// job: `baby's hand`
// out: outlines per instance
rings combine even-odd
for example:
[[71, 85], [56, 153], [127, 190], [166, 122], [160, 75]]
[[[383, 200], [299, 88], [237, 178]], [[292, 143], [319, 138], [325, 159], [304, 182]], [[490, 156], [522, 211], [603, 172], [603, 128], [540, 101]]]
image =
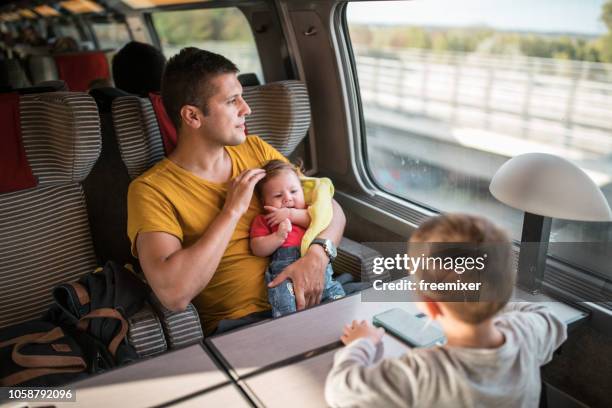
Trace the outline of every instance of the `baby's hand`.
[[290, 218], [291, 210], [290, 208], [278, 208], [270, 206], [264, 206], [264, 209], [269, 213], [264, 216], [269, 227], [273, 227], [278, 224], [280, 224], [282, 221]]
[[279, 237], [283, 239], [283, 243], [287, 238], [288, 234], [292, 229], [292, 225], [289, 219], [284, 219], [279, 225], [278, 229], [276, 233]]
[[344, 325], [344, 333], [340, 338], [344, 345], [348, 345], [355, 340], [361, 338], [369, 338], [375, 345], [379, 343], [381, 339], [385, 332], [383, 328], [376, 328], [372, 326], [365, 320], [359, 321], [353, 320], [352, 325]]

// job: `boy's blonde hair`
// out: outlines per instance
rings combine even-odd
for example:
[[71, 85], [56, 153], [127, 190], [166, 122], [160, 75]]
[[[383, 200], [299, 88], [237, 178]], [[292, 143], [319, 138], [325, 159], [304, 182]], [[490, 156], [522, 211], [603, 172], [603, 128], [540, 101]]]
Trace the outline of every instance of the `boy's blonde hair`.
[[422, 224], [410, 237], [408, 252], [413, 257], [432, 257], [455, 260], [480, 257], [482, 269], [475, 268], [458, 273], [456, 270], [443, 268], [433, 262], [434, 267], [418, 268], [416, 272], [417, 281], [441, 283], [452, 283], [458, 280], [464, 283], [481, 283], [479, 291], [449, 291], [427, 290], [418, 292], [423, 296], [435, 301], [443, 302], [453, 316], [467, 323], [476, 324], [484, 321], [495, 315], [510, 299], [516, 279], [516, 272], [512, 266], [512, 250], [510, 241], [505, 231], [483, 217], [464, 214], [448, 214], [431, 218]]

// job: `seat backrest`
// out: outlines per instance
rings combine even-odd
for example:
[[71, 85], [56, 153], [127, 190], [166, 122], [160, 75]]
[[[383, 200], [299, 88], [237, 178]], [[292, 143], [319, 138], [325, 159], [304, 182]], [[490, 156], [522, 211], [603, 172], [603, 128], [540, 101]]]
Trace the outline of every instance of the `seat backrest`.
[[30, 94], [35, 94], [49, 92], [62, 92], [67, 91], [67, 87], [64, 81], [60, 80], [56, 80], [52, 81], [44, 81], [35, 86], [30, 86], [22, 88], [16, 88], [8, 87], [4, 89], [0, 89], [0, 93], [17, 93], [21, 95]]
[[30, 55], [27, 59], [28, 67], [33, 84], [38, 85], [40, 82], [56, 80], [60, 78], [59, 77], [55, 62], [52, 56], [48, 55]]
[[92, 80], [103, 78], [110, 79], [110, 70], [106, 54], [102, 51], [88, 51], [86, 52], [80, 52], [61, 54], [55, 54], [54, 57], [59, 78], [67, 82], [70, 91], [78, 91], [83, 92], [87, 90]]
[[101, 149], [99, 117], [94, 100], [88, 94], [80, 93], [57, 92], [53, 93], [22, 95], [19, 101], [21, 137], [29, 164], [38, 182], [37, 186], [30, 189], [0, 194], [0, 327], [36, 318], [51, 304], [51, 288], [62, 282], [74, 280], [83, 274], [92, 271], [96, 266], [94, 250], [91, 239], [81, 181], [87, 176], [98, 157]]
[[21, 88], [30, 86], [31, 84], [27, 77], [25, 72], [19, 60], [15, 59], [0, 59], [0, 86], [9, 86], [14, 89], [17, 88]]
[[[292, 153], [300, 142], [305, 138], [310, 124], [310, 107], [306, 85], [302, 81], [289, 80], [244, 88], [243, 96], [253, 111], [246, 119], [246, 124], [249, 134], [258, 135], [286, 156]], [[122, 158], [132, 179], [137, 177], [164, 157], [163, 145], [158, 123], [150, 101], [136, 96], [124, 96], [115, 99], [112, 106], [113, 123]]]

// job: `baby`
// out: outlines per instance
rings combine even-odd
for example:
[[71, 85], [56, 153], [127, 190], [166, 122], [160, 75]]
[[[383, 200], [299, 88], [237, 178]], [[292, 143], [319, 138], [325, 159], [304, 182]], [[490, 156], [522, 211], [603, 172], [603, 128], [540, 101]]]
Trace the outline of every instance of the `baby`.
[[[272, 255], [270, 264], [265, 274], [266, 283], [270, 282], [283, 271], [286, 267], [300, 258], [300, 247], [302, 239], [311, 221], [305, 202], [304, 195], [296, 169], [293, 165], [279, 160], [271, 160], [263, 168], [266, 172], [266, 176], [257, 184], [256, 188], [261, 198], [267, 214], [259, 214], [252, 222], [250, 236], [250, 245], [253, 253], [257, 256], [266, 257]], [[296, 311], [296, 302], [292, 284], [288, 279], [273, 288], [269, 288], [268, 294], [274, 318]], [[322, 297], [322, 301], [343, 297], [345, 293], [341, 285], [332, 279], [333, 271], [330, 263], [327, 267], [325, 274], [325, 285]]]
[[469, 215], [453, 214], [430, 218], [411, 235], [410, 250], [415, 255], [446, 257], [463, 260], [477, 252], [486, 254], [483, 268], [467, 271], [437, 266], [427, 269], [420, 267], [416, 272], [416, 281], [437, 282], [455, 282], [460, 274], [462, 282], [480, 282], [484, 289], [477, 296], [428, 290], [419, 292], [420, 300], [419, 306], [429, 318], [439, 321], [448, 342], [442, 346], [412, 349], [400, 358], [377, 360], [377, 348], [384, 331], [373, 327], [368, 323], [355, 321], [345, 327], [341, 340], [347, 346], [336, 354], [333, 367], [327, 379], [326, 398], [331, 407], [352, 406], [387, 407], [394, 406], [461, 407], [537, 407], [541, 389], [540, 366], [550, 361], [554, 352], [566, 338], [566, 325], [542, 304], [517, 303], [507, 304], [512, 294], [516, 274], [512, 264], [511, 244], [505, 232], [484, 218]]

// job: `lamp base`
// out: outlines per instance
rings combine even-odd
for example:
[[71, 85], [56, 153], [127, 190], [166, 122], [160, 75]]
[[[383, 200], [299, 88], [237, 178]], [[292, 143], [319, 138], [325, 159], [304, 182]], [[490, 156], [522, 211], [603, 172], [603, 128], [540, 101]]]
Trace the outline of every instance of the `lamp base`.
[[551, 218], [526, 212], [524, 218], [519, 257], [517, 283], [521, 288], [533, 294], [540, 293], [546, 264], [548, 246], [552, 222]]

